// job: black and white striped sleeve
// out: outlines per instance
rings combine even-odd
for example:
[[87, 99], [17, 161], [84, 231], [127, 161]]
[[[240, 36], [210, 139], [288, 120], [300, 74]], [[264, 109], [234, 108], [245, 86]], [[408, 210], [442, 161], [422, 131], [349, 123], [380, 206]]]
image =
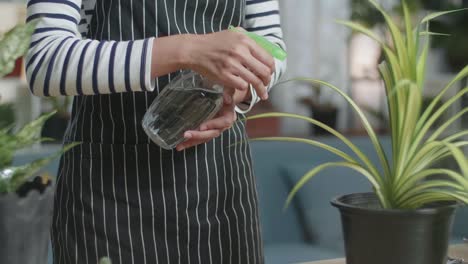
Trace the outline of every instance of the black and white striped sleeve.
[[100, 41], [88, 39], [82, 39], [77, 26], [82, 18], [80, 12], [81, 0], [29, 0], [27, 10], [27, 20], [39, 19], [39, 23], [32, 37], [31, 44], [26, 59], [26, 74], [32, 93], [39, 96], [82, 95], [89, 95], [141, 91], [153, 91], [154, 85], [151, 76], [151, 68], [152, 38], [132, 41]]
[[[245, 20], [244, 27], [247, 31], [263, 36], [271, 42], [276, 44], [286, 51], [286, 46], [283, 40], [283, 34], [280, 21], [279, 5], [277, 0], [246, 0]], [[268, 88], [270, 90], [273, 85], [277, 83], [286, 69], [286, 61], [275, 60], [276, 70], [272, 76], [272, 80]], [[253, 90], [252, 99], [255, 103], [260, 100]]]

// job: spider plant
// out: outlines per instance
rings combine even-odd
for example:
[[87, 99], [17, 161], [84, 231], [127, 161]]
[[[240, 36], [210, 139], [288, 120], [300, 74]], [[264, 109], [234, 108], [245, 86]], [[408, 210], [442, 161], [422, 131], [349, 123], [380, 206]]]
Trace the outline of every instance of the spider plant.
[[[392, 161], [385, 153], [380, 141], [363, 112], [351, 98], [334, 85], [318, 80], [302, 78], [297, 80], [314, 83], [331, 88], [346, 100], [361, 119], [378, 157], [377, 164], [370, 161], [369, 157], [341, 133], [316, 120], [298, 115], [283, 113], [270, 113], [253, 116], [248, 119], [271, 117], [284, 117], [304, 120], [324, 129], [344, 142], [354, 155], [349, 155], [341, 150], [312, 139], [292, 138], [288, 137], [262, 138], [255, 140], [301, 142], [306, 143], [336, 154], [342, 161], [325, 163], [311, 170], [298, 182], [289, 195], [287, 205], [305, 183], [324, 170], [333, 167], [345, 167], [358, 172], [368, 179], [380, 201], [382, 207], [386, 209], [417, 209], [429, 203], [441, 201], [454, 201], [468, 204], [468, 163], [460, 149], [468, 144], [462, 137], [468, 135], [468, 131], [462, 131], [448, 135], [448, 128], [462, 116], [468, 112], [468, 107], [462, 109], [435, 129], [430, 129], [454, 103], [468, 93], [468, 87], [460, 90], [438, 108], [436, 108], [448, 90], [455, 88], [455, 84], [468, 75], [468, 65], [434, 97], [426, 109], [422, 109], [427, 56], [430, 49], [430, 40], [432, 36], [441, 34], [429, 32], [429, 24], [431, 20], [461, 10], [456, 10], [429, 14], [418, 23], [412, 22], [412, 15], [406, 0], [401, 1], [404, 17], [404, 25], [403, 30], [387, 11], [374, 0], [368, 1], [380, 12], [385, 21], [385, 25], [392, 38], [387, 42], [359, 23], [348, 21], [338, 21], [343, 25], [369, 36], [381, 45], [385, 58], [379, 67], [380, 74], [385, 84], [387, 98], [386, 102], [389, 114], [388, 125], [391, 135]], [[453, 156], [458, 162], [464, 175], [454, 170], [434, 167], [440, 160]], [[434, 177], [442, 175], [447, 178]]]

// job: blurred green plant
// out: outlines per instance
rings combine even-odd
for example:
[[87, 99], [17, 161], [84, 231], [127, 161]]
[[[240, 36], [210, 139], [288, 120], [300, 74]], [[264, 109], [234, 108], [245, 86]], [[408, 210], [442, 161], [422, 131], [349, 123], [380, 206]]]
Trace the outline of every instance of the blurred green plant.
[[[37, 21], [32, 21], [26, 24], [18, 25], [0, 37], [0, 78], [1, 78], [10, 73], [14, 69], [16, 60], [24, 55], [28, 50], [31, 38], [37, 24]], [[0, 104], [0, 129], [5, 127], [10, 126], [14, 123], [14, 111], [11, 104]]]
[[72, 98], [68, 96], [63, 96], [65, 97], [49, 97], [45, 98], [46, 101], [50, 103], [53, 110], [57, 112], [57, 115], [61, 117], [68, 118], [69, 113], [69, 109], [72, 99]]
[[[349, 21], [338, 21], [342, 24], [373, 39], [381, 45], [385, 58], [379, 69], [385, 84], [386, 100], [389, 116], [388, 120], [391, 136], [392, 160], [389, 159], [374, 129], [370, 124], [364, 113], [352, 99], [337, 87], [323, 81], [303, 78], [298, 80], [319, 84], [331, 88], [348, 102], [361, 119], [376, 152], [379, 162], [375, 163], [344, 135], [328, 126], [314, 119], [298, 115], [282, 113], [270, 113], [253, 116], [248, 119], [272, 117], [287, 117], [306, 121], [321, 127], [345, 143], [354, 155], [349, 155], [341, 150], [315, 140], [289, 137], [256, 139], [256, 140], [301, 142], [315, 146], [335, 154], [344, 160], [337, 162], [331, 162], [320, 165], [310, 171], [298, 182], [289, 195], [287, 203], [288, 205], [296, 193], [311, 179], [323, 170], [333, 167], [345, 167], [358, 172], [368, 179], [380, 201], [384, 209], [416, 209], [433, 202], [442, 201], [456, 201], [468, 204], [468, 163], [460, 148], [468, 145], [468, 141], [464, 141], [463, 137], [468, 135], [468, 131], [462, 131], [446, 136], [442, 135], [449, 126], [468, 112], [468, 107], [461, 109], [433, 131], [430, 129], [452, 105], [468, 92], [468, 87], [461, 90], [437, 108], [443, 97], [457, 83], [468, 75], [468, 65], [434, 97], [427, 108], [423, 109], [423, 91], [431, 36], [438, 34], [429, 31], [429, 22], [437, 18], [458, 11], [456, 10], [429, 14], [416, 24], [412, 21], [413, 17], [406, 0], [401, 1], [404, 18], [404, 29], [399, 28], [397, 21], [374, 0], [368, 0], [383, 17], [387, 28], [392, 37], [389, 44], [360, 23]], [[432, 168], [436, 164], [447, 157], [455, 157], [462, 172], [445, 168]], [[432, 177], [443, 175], [448, 178]]]
[[50, 157], [42, 158], [21, 166], [12, 166], [13, 158], [14, 154], [19, 150], [49, 139], [40, 137], [40, 132], [45, 121], [56, 113], [52, 112], [42, 116], [26, 125], [17, 132], [13, 134], [8, 127], [0, 130], [0, 194], [15, 192], [23, 184], [35, 175], [42, 168], [62, 154], [78, 144], [79, 143], [74, 143], [66, 145], [59, 151]]
[[8, 103], [6, 104], [0, 104], [0, 129], [7, 127], [9, 127], [13, 125], [15, 121], [15, 114], [13, 104]]
[[38, 21], [36, 19], [25, 24], [19, 25], [16, 26], [5, 34], [3, 36], [0, 40], [0, 78], [4, 77], [14, 69], [16, 60], [24, 55], [27, 51], [29, 47], [30, 43], [31, 37], [36, 27]]

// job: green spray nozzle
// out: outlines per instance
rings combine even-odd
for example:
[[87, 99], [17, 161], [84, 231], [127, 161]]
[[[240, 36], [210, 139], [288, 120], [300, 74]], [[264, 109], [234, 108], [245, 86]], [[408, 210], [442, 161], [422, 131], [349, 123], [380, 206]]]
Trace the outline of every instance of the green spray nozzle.
[[246, 35], [253, 40], [270, 54], [275, 58], [281, 61], [285, 60], [287, 56], [287, 54], [283, 49], [269, 41], [265, 38], [252, 32], [242, 31], [230, 25], [229, 30], [242, 33]]

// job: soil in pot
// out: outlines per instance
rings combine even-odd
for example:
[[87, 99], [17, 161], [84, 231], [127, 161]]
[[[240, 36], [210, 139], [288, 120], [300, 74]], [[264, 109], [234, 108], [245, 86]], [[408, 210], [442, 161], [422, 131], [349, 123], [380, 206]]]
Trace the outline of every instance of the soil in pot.
[[49, 232], [52, 215], [53, 196], [54, 196], [53, 186], [50, 181], [44, 183], [42, 177], [38, 177], [33, 180], [23, 185], [17, 193], [11, 193], [0, 196], [0, 263], [11, 264], [44, 264], [48, 263]]
[[418, 210], [383, 210], [376, 196], [372, 193], [344, 195], [332, 201], [332, 205], [340, 210], [344, 235], [347, 260], [347, 264], [446, 264], [450, 232], [453, 224], [454, 214], [457, 207], [456, 203], [442, 203], [434, 204]]

